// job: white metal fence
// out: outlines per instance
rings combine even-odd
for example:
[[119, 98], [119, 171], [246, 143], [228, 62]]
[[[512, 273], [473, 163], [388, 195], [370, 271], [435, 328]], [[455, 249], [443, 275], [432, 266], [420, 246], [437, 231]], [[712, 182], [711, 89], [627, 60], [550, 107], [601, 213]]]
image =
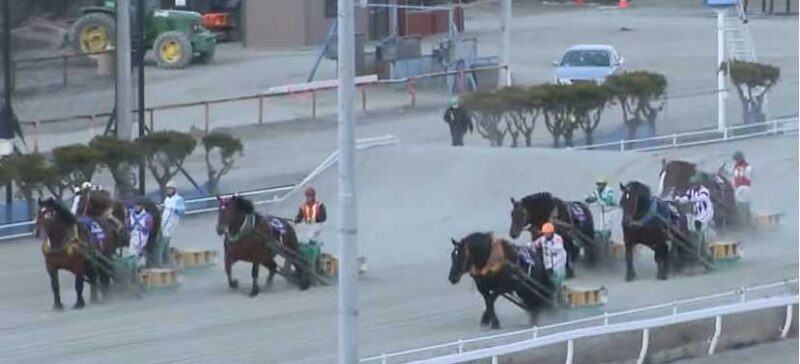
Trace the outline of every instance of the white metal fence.
[[[359, 363], [381, 364], [419, 362], [444, 363], [457, 363], [472, 360], [493, 358], [537, 347], [565, 341], [573, 342], [577, 338], [649, 328], [711, 317], [726, 315], [731, 308], [751, 310], [760, 308], [766, 298], [778, 306], [797, 303], [798, 279], [793, 279], [759, 286], [737, 288], [733, 291], [688, 299], [612, 313], [522, 330], [475, 338], [458, 340], [446, 343], [392, 353], [388, 353], [361, 359]], [[770, 300], [777, 297], [781, 300]]]
[[641, 151], [651, 151], [731, 141], [762, 136], [775, 135], [789, 135], [798, 132], [798, 116], [781, 118], [759, 123], [730, 126], [721, 131], [716, 129], [690, 132], [636, 139], [621, 140], [613, 142], [573, 147], [572, 150], [613, 150], [626, 151], [630, 150]]
[[[249, 197], [256, 205], [281, 202], [303, 187], [314, 178], [336, 163], [338, 159], [338, 150], [334, 152], [298, 184], [269, 187], [246, 191], [238, 192], [238, 195]], [[24, 221], [22, 222], [0, 225], [0, 241], [32, 236], [34, 221]], [[187, 208], [186, 214], [191, 215], [217, 211], [217, 196], [198, 198], [185, 200]], [[380, 146], [398, 144], [398, 139], [391, 135], [358, 139], [356, 143], [359, 150]]]

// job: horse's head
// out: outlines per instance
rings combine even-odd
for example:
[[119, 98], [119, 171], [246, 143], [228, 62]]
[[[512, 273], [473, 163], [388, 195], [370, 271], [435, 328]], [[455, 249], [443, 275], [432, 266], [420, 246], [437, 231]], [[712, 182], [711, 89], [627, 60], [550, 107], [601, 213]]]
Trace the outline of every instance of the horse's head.
[[623, 211], [624, 220], [628, 220], [636, 216], [642, 207], [646, 206], [651, 197], [650, 191], [648, 187], [642, 183], [637, 181], [631, 181], [626, 185], [620, 184], [621, 197], [620, 198], [620, 205]]
[[463, 239], [460, 241], [450, 238], [453, 245], [453, 250], [451, 253], [451, 266], [448, 279], [453, 284], [457, 284], [463, 275], [468, 271], [469, 267], [468, 251], [465, 243]]
[[55, 229], [64, 229], [68, 226], [75, 225], [77, 221], [74, 215], [53, 198], [49, 198], [44, 200], [40, 199], [38, 201], [39, 209], [35, 221], [35, 234], [37, 237], [42, 233], [50, 236]]
[[255, 213], [255, 207], [251, 201], [237, 195], [233, 195], [232, 197], [226, 198], [218, 196], [217, 197], [219, 203], [218, 210], [218, 220], [216, 230], [218, 235], [226, 234], [230, 229], [231, 225], [242, 221], [246, 215]]
[[689, 185], [689, 178], [696, 173], [697, 169], [695, 164], [685, 161], [678, 160], [668, 161], [662, 158], [662, 168], [659, 175], [659, 194], [661, 198], [668, 198], [678, 194], [685, 192]]
[[526, 208], [521, 201], [516, 201], [513, 197], [510, 199], [513, 207], [511, 213], [511, 224], [509, 232], [510, 237], [514, 239], [518, 238], [522, 231], [531, 225], [531, 220]]

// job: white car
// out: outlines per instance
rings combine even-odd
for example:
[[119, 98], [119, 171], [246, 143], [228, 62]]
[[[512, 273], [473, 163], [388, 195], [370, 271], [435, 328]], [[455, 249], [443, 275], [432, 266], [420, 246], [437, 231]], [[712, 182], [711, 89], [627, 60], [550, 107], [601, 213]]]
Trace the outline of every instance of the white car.
[[624, 60], [611, 45], [576, 45], [567, 50], [560, 61], [554, 61], [553, 64], [556, 68], [554, 78], [555, 82], [561, 84], [571, 84], [577, 82], [590, 82], [603, 83], [608, 76], [619, 72], [622, 70]]

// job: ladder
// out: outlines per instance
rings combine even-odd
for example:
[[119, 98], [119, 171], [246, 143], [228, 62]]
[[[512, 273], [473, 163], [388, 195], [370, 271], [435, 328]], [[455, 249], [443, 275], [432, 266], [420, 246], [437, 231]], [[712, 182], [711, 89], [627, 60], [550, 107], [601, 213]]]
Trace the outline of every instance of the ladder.
[[741, 3], [725, 11], [725, 20], [724, 27], [726, 42], [727, 58], [750, 62], [757, 62], [756, 53], [752, 36], [749, 29], [748, 18], [743, 9], [743, 5]]

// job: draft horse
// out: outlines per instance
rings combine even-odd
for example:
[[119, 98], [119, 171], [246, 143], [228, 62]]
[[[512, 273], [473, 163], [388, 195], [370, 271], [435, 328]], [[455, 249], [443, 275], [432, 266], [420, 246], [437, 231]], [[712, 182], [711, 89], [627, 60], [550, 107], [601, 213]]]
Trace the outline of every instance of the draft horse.
[[[49, 276], [54, 297], [54, 310], [63, 310], [60, 294], [60, 287], [58, 275], [58, 270], [67, 270], [75, 275], [75, 288], [77, 299], [74, 308], [79, 309], [84, 307], [83, 288], [85, 281], [90, 283], [90, 298], [92, 303], [98, 302], [97, 281], [104, 298], [108, 298], [110, 283], [110, 274], [112, 267], [108, 264], [120, 238], [115, 231], [107, 222], [91, 220], [79, 220], [65, 207], [59, 202], [52, 198], [44, 200], [39, 199], [39, 210], [35, 221], [36, 231], [36, 236], [43, 235], [41, 248]], [[101, 260], [98, 256], [106, 258]]]
[[[693, 244], [688, 240], [689, 232], [686, 218], [679, 209], [677, 204], [671, 201], [665, 201], [651, 195], [649, 187], [638, 181], [631, 181], [626, 185], [620, 184], [621, 197], [620, 202], [623, 212], [622, 228], [624, 237], [626, 268], [626, 281], [633, 281], [636, 276], [633, 263], [634, 248], [640, 244], [651, 248], [655, 254], [655, 261], [657, 265], [657, 280], [667, 280], [670, 268], [670, 260], [675, 262], [676, 268], [680, 269], [690, 254], [690, 248]], [[672, 255], [670, 250], [670, 246], [668, 242], [672, 243]]]
[[[295, 231], [288, 220], [275, 217], [266, 218], [255, 211], [253, 203], [246, 198], [235, 196], [224, 198], [218, 196], [218, 220], [216, 230], [217, 234], [224, 237], [224, 254], [225, 270], [230, 288], [238, 289], [238, 281], [232, 278], [231, 269], [234, 263], [238, 261], [245, 261], [251, 263], [252, 286], [250, 297], [256, 297], [259, 292], [258, 282], [259, 268], [262, 264], [269, 272], [266, 282], [267, 285], [271, 284], [278, 268], [275, 258], [279, 251], [283, 254], [294, 258], [292, 264], [300, 278], [299, 285], [301, 290], [307, 289], [310, 285], [310, 278], [307, 273], [305, 267], [297, 263], [300, 256], [298, 239]], [[283, 272], [285, 276], [289, 272]]]
[[694, 175], [698, 174], [701, 178], [701, 184], [709, 190], [711, 199], [715, 212], [713, 219], [716, 227], [721, 228], [740, 225], [742, 220], [736, 206], [735, 191], [730, 180], [720, 173], [710, 174], [699, 170], [696, 164], [680, 160], [667, 161], [662, 158], [662, 168], [659, 175], [660, 183], [660, 189], [659, 193], [661, 198], [670, 198], [684, 194], [689, 187], [689, 179]]
[[553, 196], [547, 192], [541, 192], [523, 197], [519, 202], [512, 197], [511, 225], [508, 234], [514, 239], [518, 238], [522, 231], [526, 229], [530, 231], [533, 240], [540, 235], [540, 227], [547, 222], [553, 222], [557, 233], [562, 237], [568, 256], [566, 270], [567, 279], [575, 275], [571, 264], [580, 257], [580, 247], [575, 240], [580, 240], [583, 244], [587, 259], [590, 264], [596, 263], [600, 254], [599, 250], [604, 248], [594, 241], [594, 225], [592, 213], [587, 205], [582, 202], [574, 201], [565, 201]]
[[[500, 329], [500, 324], [494, 308], [494, 303], [499, 296], [517, 295], [519, 302], [513, 298], [508, 298], [528, 313], [531, 323], [535, 324], [538, 319], [538, 315], [543, 306], [552, 300], [554, 288], [547, 277], [543, 265], [541, 254], [537, 254], [527, 278], [520, 277], [521, 270], [514, 268], [518, 261], [519, 257], [518, 247], [506, 240], [495, 238], [492, 233], [475, 232], [458, 241], [451, 239], [453, 246], [449, 276], [449, 281], [454, 285], [460, 282], [462, 276], [469, 273], [475, 282], [478, 290], [484, 298], [485, 308], [480, 321], [481, 326], [489, 326], [493, 329]], [[531, 286], [530, 281], [534, 281], [535, 287]]]

